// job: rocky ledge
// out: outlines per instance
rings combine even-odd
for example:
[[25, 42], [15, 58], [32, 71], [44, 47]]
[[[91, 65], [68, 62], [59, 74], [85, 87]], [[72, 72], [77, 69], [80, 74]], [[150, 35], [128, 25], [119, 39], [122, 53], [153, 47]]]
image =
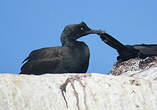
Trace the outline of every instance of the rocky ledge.
[[[119, 76], [107, 75], [93, 73], [91, 74], [47, 74], [38, 76], [32, 75], [24, 75], [2, 74], [0, 76], [0, 110], [157, 110], [157, 82], [153, 80], [149, 80], [149, 78], [145, 79], [136, 77], [132, 77], [123, 75]], [[150, 74], [157, 74], [157, 67], [153, 67], [146, 70], [147, 71], [149, 70], [149, 75], [152, 77]], [[145, 71], [143, 71], [143, 74], [146, 73]]]

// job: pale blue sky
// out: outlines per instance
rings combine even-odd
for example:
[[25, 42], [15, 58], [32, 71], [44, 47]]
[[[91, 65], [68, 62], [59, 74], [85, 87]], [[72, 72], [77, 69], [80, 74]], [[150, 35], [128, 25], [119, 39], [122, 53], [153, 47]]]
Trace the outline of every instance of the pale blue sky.
[[[19, 73], [20, 71], [21, 63], [23, 60], [32, 50], [42, 48], [42, 47], [59, 46], [61, 45], [60, 40], [60, 36], [62, 31], [65, 25], [70, 24], [79, 23], [84, 20], [88, 25], [90, 27], [94, 29], [101, 29], [105, 30], [112, 35], [125, 44], [135, 44], [146, 43], [148, 44], [153, 43], [157, 43], [157, 0], [0, 0], [0, 52], [0, 73]], [[97, 35], [89, 35], [80, 39], [88, 44], [91, 52], [90, 63], [89, 67], [88, 72], [105, 73], [109, 72], [113, 65], [116, 60], [117, 52], [113, 49], [102, 42]]]

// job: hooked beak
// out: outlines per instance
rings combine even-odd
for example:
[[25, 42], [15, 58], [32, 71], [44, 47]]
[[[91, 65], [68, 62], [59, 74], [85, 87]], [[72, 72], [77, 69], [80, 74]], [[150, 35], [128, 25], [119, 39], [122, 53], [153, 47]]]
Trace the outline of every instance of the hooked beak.
[[86, 34], [84, 35], [92, 34], [96, 34], [100, 35], [106, 33], [105, 31], [99, 30], [91, 30], [93, 29], [90, 30], [83, 34]]
[[86, 32], [89, 34], [98, 34], [99, 35], [107, 33], [106, 32], [102, 30], [92, 30], [92, 29]]
[[107, 33], [105, 31], [99, 30], [94, 30], [89, 28], [89, 30], [82, 34], [77, 36], [77, 39], [83, 36], [85, 36], [89, 34], [96, 34], [101, 35]]

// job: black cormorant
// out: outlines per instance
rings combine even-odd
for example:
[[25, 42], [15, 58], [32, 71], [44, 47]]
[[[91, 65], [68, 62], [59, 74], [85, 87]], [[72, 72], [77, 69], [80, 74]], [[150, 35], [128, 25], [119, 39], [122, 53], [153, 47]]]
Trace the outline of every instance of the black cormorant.
[[104, 31], [101, 31], [103, 32], [99, 33], [101, 39], [107, 44], [113, 48], [116, 49], [119, 54], [119, 56], [117, 58], [118, 61], [121, 62], [128, 60], [132, 58], [138, 57], [143, 59], [144, 58], [152, 56], [157, 56], [157, 44], [146, 44], [130, 45], [124, 45], [117, 40], [115, 38], [108, 34]]
[[77, 41], [77, 39], [83, 36], [90, 34], [96, 34], [98, 31], [90, 29], [84, 22], [79, 23], [81, 24], [75, 24], [67, 25], [61, 35], [61, 40], [62, 46], [54, 47], [43, 48], [36, 50], [32, 51], [29, 55], [23, 62], [24, 63], [22, 67], [21, 66], [21, 70], [20, 74], [32, 74], [39, 75], [47, 73], [84, 73], [87, 71], [89, 63], [90, 54], [88, 46], [83, 42], [79, 41]]

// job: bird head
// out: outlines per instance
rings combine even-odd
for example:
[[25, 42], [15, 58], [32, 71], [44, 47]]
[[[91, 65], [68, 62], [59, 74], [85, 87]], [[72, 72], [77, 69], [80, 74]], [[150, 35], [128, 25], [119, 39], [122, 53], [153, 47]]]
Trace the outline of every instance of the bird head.
[[90, 34], [98, 34], [99, 32], [100, 31], [90, 29], [86, 24], [85, 22], [81, 22], [80, 24], [75, 24], [67, 25], [64, 29], [63, 33], [68, 37], [71, 39], [75, 40], [83, 36]]

